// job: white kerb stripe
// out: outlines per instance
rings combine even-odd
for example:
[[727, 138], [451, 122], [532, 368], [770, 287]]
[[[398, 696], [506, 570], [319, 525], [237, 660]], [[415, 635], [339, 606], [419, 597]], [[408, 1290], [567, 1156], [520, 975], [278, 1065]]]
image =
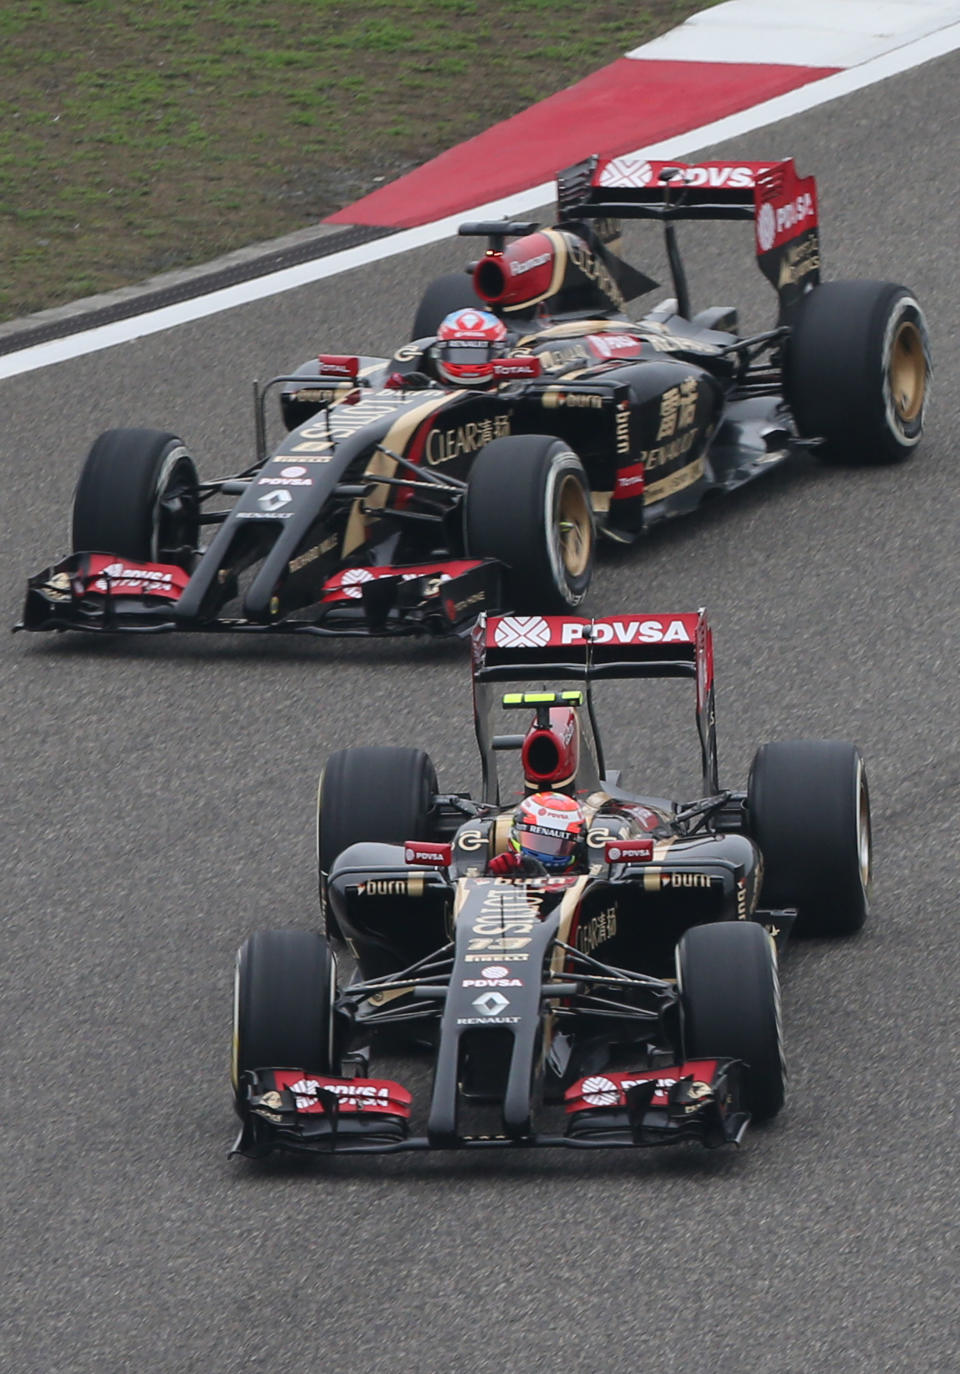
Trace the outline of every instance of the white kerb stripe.
[[860, 65], [960, 21], [960, 0], [765, 0], [733, 0], [693, 15], [681, 25], [649, 43], [628, 52], [625, 56], [636, 59], [843, 67]]

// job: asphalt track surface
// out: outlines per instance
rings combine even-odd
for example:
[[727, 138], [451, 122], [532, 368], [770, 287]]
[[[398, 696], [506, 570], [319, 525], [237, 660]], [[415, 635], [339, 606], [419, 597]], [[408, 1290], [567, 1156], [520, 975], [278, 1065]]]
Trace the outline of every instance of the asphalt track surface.
[[[788, 1108], [735, 1153], [515, 1152], [256, 1166], [226, 1158], [234, 1129], [226, 1077], [234, 948], [254, 928], [315, 921], [311, 817], [316, 773], [331, 748], [372, 740], [428, 746], [448, 787], [477, 786], [462, 647], [187, 638], [115, 643], [63, 638], [8, 638], [0, 662], [6, 891], [2, 964], [4, 1272], [0, 1367], [23, 1374], [304, 1368], [482, 1374], [554, 1369], [667, 1373], [957, 1370], [956, 964], [958, 749], [957, 364], [956, 192], [958, 55], [718, 149], [743, 158], [788, 153], [819, 176], [826, 274], [906, 280], [926, 305], [938, 363], [928, 439], [903, 469], [834, 472], [805, 459], [599, 567], [591, 611], [709, 607], [716, 631], [722, 780], [741, 786], [757, 743], [797, 735], [854, 737], [869, 760], [877, 851], [874, 917], [859, 938], [796, 946], [784, 971], [791, 1074]], [[207, 476], [245, 462], [252, 446], [248, 384], [330, 346], [377, 352], [404, 337], [423, 281], [461, 262], [462, 246], [452, 243], [0, 385], [5, 608], [14, 620], [24, 577], [63, 552], [71, 487], [85, 447], [100, 429], [123, 422], [177, 428], [197, 451]], [[742, 225], [686, 234], [695, 304], [738, 299], [758, 325], [771, 319], [773, 296], [752, 265]], [[640, 788], [695, 742], [658, 708], [618, 713], [608, 751]]]

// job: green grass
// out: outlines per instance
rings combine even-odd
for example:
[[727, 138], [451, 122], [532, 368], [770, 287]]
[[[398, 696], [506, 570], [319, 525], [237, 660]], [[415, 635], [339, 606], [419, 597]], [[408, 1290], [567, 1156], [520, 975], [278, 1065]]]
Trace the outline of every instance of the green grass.
[[583, 77], [708, 4], [712, 0], [524, 0], [516, 6], [470, 0], [373, 0], [362, 7], [328, 0], [168, 0], [156, 5], [128, 0], [13, 0], [0, 14], [0, 318], [14, 318], [302, 228], [442, 151]]

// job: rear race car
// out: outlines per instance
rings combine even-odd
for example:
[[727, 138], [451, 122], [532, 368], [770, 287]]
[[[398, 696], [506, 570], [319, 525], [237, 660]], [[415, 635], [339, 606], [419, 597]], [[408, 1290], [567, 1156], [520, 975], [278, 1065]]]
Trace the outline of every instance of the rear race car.
[[[906, 288], [886, 282], [821, 282], [816, 186], [788, 161], [765, 164], [662, 164], [593, 158], [559, 175], [557, 225], [498, 221], [461, 225], [461, 234], [487, 242], [471, 271], [438, 278], [424, 291], [409, 338], [388, 358], [323, 353], [256, 392], [256, 433], [251, 462], [235, 475], [200, 481], [193, 453], [175, 432], [123, 428], [96, 439], [80, 472], [72, 510], [72, 553], [29, 580], [21, 627], [31, 630], [265, 632], [280, 634], [465, 635], [481, 612], [560, 614], [580, 610], [590, 585], [597, 536], [628, 545], [658, 522], [691, 511], [710, 493], [731, 491], [807, 449], [832, 462], [883, 464], [909, 457], [923, 433], [930, 368], [929, 343], [921, 306]], [[777, 290], [777, 318], [771, 329], [744, 338], [734, 306], [693, 309], [677, 238], [678, 223], [698, 219], [751, 221], [760, 269]], [[657, 285], [620, 256], [620, 225], [625, 218], [655, 220], [664, 228], [674, 294], [635, 320], [626, 304]], [[266, 396], [278, 391], [285, 435], [268, 444]]]
[[[837, 934], [856, 931], [868, 913], [870, 877], [869, 793], [857, 747], [842, 741], [783, 740], [758, 750], [745, 791], [721, 790], [717, 780], [712, 640], [704, 614], [480, 619], [472, 638], [475, 721], [484, 779], [480, 797], [439, 791], [431, 759], [420, 750], [381, 747], [339, 751], [327, 762], [319, 786], [317, 844], [323, 926], [320, 931], [265, 931], [246, 940], [237, 957], [233, 1091], [242, 1126], [236, 1150], [256, 1157], [275, 1148], [330, 1152], [510, 1146], [631, 1147], [693, 1140], [709, 1147], [740, 1141], [749, 1121], [771, 1119], [783, 1104], [786, 1080], [779, 989], [779, 956], [791, 931]], [[592, 694], [599, 681], [693, 678], [703, 795], [683, 801], [628, 789], [605, 763]], [[576, 859], [560, 872], [505, 861], [516, 838], [516, 804], [501, 799], [499, 763], [518, 760], [525, 795], [561, 795], [584, 819]], [[378, 1053], [399, 1044], [431, 1057], [433, 1085], [424, 1099], [375, 1069]], [[514, 732], [493, 728], [504, 712], [525, 727]], [[338, 971], [348, 951], [356, 971], [344, 981]]]

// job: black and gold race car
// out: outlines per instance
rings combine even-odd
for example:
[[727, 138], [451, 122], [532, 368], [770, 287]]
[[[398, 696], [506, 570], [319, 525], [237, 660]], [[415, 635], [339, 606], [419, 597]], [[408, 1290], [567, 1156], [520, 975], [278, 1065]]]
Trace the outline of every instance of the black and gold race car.
[[[426, 288], [410, 338], [390, 359], [324, 354], [258, 391], [256, 446], [252, 462], [236, 476], [201, 482], [189, 447], [172, 432], [112, 429], [96, 439], [81, 472], [73, 503], [71, 555], [30, 579], [21, 626], [28, 629], [260, 631], [323, 634], [466, 633], [481, 611], [566, 613], [582, 605], [590, 581], [596, 535], [629, 544], [657, 521], [690, 511], [710, 492], [733, 490], [807, 447], [833, 462], [886, 463], [905, 459], [922, 436], [930, 366], [927, 333], [920, 305], [903, 286], [871, 281], [821, 282], [815, 182], [797, 177], [792, 162], [683, 166], [592, 159], [560, 175], [556, 227], [502, 221], [463, 225], [460, 233], [488, 240], [472, 271], [439, 278]], [[760, 268], [776, 289], [779, 313], [770, 331], [741, 338], [735, 308], [693, 310], [675, 234], [681, 219], [751, 220]], [[625, 217], [663, 222], [674, 295], [636, 320], [625, 304], [656, 285], [620, 257], [619, 230]], [[265, 396], [278, 393], [287, 434], [268, 447]], [[443, 335], [457, 314], [496, 326], [458, 343]]]
[[[855, 745], [840, 741], [783, 740], [758, 749], [745, 791], [722, 790], [718, 784], [711, 633], [704, 614], [479, 618], [472, 639], [475, 721], [483, 771], [482, 796], [440, 793], [430, 757], [416, 749], [366, 747], [339, 751], [325, 765], [318, 797], [318, 856], [323, 929], [258, 931], [243, 944], [237, 958], [232, 1086], [242, 1125], [236, 1151], [256, 1157], [279, 1147], [325, 1153], [532, 1145], [635, 1146], [694, 1140], [710, 1146], [739, 1141], [750, 1119], [769, 1119], [779, 1111], [786, 1087], [777, 958], [790, 932], [853, 933], [868, 915], [871, 858], [869, 797], [863, 761]], [[702, 773], [701, 795], [681, 801], [628, 789], [603, 759], [593, 689], [605, 681], [692, 678]], [[505, 805], [497, 767], [507, 758], [519, 761], [520, 795], [551, 793], [581, 817], [577, 852], [559, 870], [508, 862], [517, 801]], [[419, 1094], [371, 1071], [371, 1059], [399, 1037], [431, 1054], [433, 1083]], [[342, 987], [337, 963], [347, 948], [357, 968]], [[519, 718], [519, 733], [496, 728]]]

